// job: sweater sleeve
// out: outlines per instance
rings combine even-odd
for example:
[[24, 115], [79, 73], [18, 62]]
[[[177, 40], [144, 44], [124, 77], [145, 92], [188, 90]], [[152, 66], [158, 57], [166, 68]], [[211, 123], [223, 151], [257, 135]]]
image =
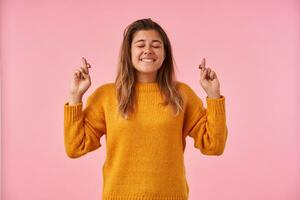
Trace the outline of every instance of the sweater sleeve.
[[100, 139], [106, 131], [105, 119], [103, 110], [99, 101], [99, 94], [96, 90], [93, 94], [88, 97], [86, 107], [83, 111], [82, 109], [83, 105], [82, 102], [70, 106], [67, 101], [64, 106], [64, 140], [65, 150], [67, 154], [70, 158], [76, 158], [81, 156], [91, 151], [95, 150], [101, 146]]
[[184, 137], [188, 135], [193, 138], [194, 142], [194, 147], [198, 149], [205, 155], [219, 155], [223, 154], [225, 147], [227, 136], [228, 130], [226, 125], [225, 104], [225, 97], [223, 96], [217, 99], [214, 99], [206, 97], [207, 105], [207, 109], [203, 107], [203, 103], [201, 99], [197, 96], [191, 88], [188, 88], [186, 95], [187, 99], [183, 131]]

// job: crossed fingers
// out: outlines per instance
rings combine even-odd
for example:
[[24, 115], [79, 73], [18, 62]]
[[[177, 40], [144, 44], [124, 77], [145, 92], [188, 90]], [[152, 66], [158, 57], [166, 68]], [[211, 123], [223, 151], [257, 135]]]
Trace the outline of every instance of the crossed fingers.
[[89, 74], [89, 72], [88, 68], [91, 68], [91, 66], [83, 56], [82, 58], [82, 66], [78, 69], [77, 69], [75, 73], [76, 77], [82, 78], [86, 78]]
[[206, 68], [206, 60], [204, 57], [200, 65], [199, 66], [200, 71], [201, 69], [200, 74], [200, 76], [202, 80], [206, 79], [208, 80], [212, 80], [217, 77], [215, 72], [210, 68], [208, 68], [210, 67]]

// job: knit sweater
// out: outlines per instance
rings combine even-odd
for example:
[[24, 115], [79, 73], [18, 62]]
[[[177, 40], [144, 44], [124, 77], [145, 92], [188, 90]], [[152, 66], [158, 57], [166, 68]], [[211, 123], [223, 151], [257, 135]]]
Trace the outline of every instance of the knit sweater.
[[103, 181], [102, 200], [188, 200], [189, 188], [185, 175], [184, 154], [187, 135], [194, 139], [194, 146], [204, 155], [221, 155], [224, 150], [227, 137], [227, 131], [225, 111], [225, 96], [215, 99], [206, 97], [207, 109], [203, 105], [202, 101], [188, 85], [179, 81], [179, 91], [182, 95], [184, 101], [183, 110], [179, 115], [175, 116], [171, 107], [160, 104], [163, 99], [160, 94], [158, 83], [137, 83], [136, 88], [137, 101], [135, 113], [128, 119], [122, 118], [118, 111], [118, 104], [116, 96], [115, 83], [107, 83], [100, 86], [88, 97], [86, 106], [84, 110], [81, 102], [74, 105], [64, 104], [64, 142], [67, 155], [71, 158], [77, 158], [100, 147], [100, 138], [105, 134], [106, 148], [106, 158], [102, 169]]

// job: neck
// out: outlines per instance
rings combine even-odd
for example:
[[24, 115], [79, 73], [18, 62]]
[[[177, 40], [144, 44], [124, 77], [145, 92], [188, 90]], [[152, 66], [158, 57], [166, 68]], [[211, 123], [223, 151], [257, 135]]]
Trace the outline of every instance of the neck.
[[137, 82], [144, 83], [151, 83], [156, 82], [156, 73], [148, 74], [138, 73], [137, 76]]

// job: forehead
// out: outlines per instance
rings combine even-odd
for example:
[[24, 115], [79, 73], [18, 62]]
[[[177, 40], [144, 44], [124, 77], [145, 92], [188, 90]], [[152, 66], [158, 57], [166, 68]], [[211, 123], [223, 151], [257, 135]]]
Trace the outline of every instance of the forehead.
[[158, 40], [162, 42], [162, 40], [161, 36], [157, 31], [153, 30], [139, 30], [141, 31], [137, 31], [133, 36], [133, 42], [140, 40], [150, 40], [150, 41], [154, 40]]

